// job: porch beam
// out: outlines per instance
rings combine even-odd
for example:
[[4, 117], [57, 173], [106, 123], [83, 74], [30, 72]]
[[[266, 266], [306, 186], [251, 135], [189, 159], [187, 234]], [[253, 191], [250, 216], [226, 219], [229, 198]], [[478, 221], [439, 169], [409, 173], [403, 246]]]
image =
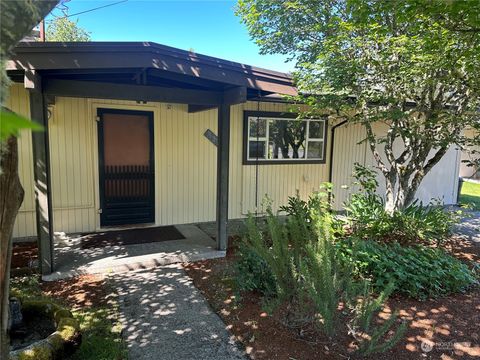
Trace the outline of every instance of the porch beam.
[[[223, 99], [222, 104], [233, 105], [246, 102], [247, 100], [247, 87], [234, 87], [229, 89], [228, 89], [223, 92]], [[200, 105], [188, 104], [188, 112], [193, 113], [210, 110], [216, 108], [218, 105]]]
[[42, 90], [42, 79], [38, 74], [26, 72], [25, 81], [25, 87], [29, 89], [30, 105], [30, 115], [32, 120], [44, 127], [44, 131], [32, 132], [32, 144], [33, 150], [34, 172], [35, 203], [36, 207], [37, 237], [40, 259], [39, 265], [42, 275], [47, 275], [53, 272], [54, 268], [53, 245], [53, 228], [52, 230], [53, 219], [50, 177], [50, 166], [49, 149], [46, 98]]
[[159, 79], [165, 79], [179, 82], [184, 83], [190, 85], [199, 86], [207, 88], [216, 88], [220, 91], [222, 91], [226, 85], [225, 83], [204, 79], [200, 77], [180, 74], [174, 72], [152, 68], [148, 68], [147, 72], [148, 76]]
[[228, 238], [227, 234], [228, 212], [229, 188], [229, 154], [230, 132], [230, 105], [225, 103], [218, 106], [218, 135], [217, 158], [217, 202], [216, 215], [217, 235], [216, 237], [218, 250], [226, 250]]
[[224, 91], [223, 98], [223, 103], [226, 104], [233, 105], [243, 103], [247, 101], [247, 88], [238, 86], [239, 87], [233, 87]]
[[110, 99], [141, 101], [152, 101], [200, 105], [209, 105], [220, 104], [223, 100], [223, 92], [176, 88], [171, 88], [155, 86], [136, 85], [88, 81], [63, 80], [55, 79], [50, 79], [44, 83], [44, 90], [45, 94], [59, 96]]
[[195, 113], [209, 110], [214, 109], [218, 106], [216, 105], [199, 105], [189, 104], [188, 107], [188, 113]]

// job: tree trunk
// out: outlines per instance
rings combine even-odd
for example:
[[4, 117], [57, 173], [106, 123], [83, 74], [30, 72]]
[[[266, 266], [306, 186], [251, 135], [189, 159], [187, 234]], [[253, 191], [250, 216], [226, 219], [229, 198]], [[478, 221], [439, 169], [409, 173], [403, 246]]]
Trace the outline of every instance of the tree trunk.
[[23, 200], [24, 192], [19, 179], [18, 172], [18, 154], [17, 139], [12, 136], [6, 141], [0, 144], [0, 251], [0, 297], [1, 301], [0, 314], [1, 318], [0, 347], [0, 359], [8, 359], [9, 349], [9, 340], [7, 331], [9, 312], [9, 293], [10, 271], [12, 247], [12, 235], [15, 219], [21, 204]]
[[385, 202], [385, 209], [388, 213], [392, 214], [395, 209], [396, 199], [395, 188], [397, 181], [397, 177], [396, 172], [394, 172], [392, 168], [386, 175], [384, 172], [385, 181], [386, 185]]
[[390, 214], [395, 210], [396, 199], [395, 198], [394, 190], [388, 180], [386, 180], [386, 185], [385, 204], [385, 211]]

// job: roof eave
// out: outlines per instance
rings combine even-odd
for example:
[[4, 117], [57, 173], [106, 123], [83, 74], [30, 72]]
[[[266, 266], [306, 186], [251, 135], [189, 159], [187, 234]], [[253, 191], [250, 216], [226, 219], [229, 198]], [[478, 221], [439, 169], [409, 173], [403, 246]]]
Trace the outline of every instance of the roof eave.
[[250, 66], [208, 56], [193, 53], [152, 43], [94, 43], [20, 43], [15, 49], [11, 60], [6, 63], [7, 71], [20, 70], [89, 69], [136, 68], [150, 68], [173, 72], [179, 74], [216, 81], [235, 86], [244, 86], [253, 89], [288, 95], [297, 95], [296, 89], [293, 85], [291, 77], [286, 74]]

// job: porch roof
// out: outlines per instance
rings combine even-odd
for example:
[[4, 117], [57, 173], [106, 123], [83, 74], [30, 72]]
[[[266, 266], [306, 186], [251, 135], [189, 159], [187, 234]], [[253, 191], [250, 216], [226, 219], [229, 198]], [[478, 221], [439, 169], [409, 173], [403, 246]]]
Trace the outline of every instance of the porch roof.
[[[278, 94], [296, 95], [297, 91], [289, 75], [190, 52], [149, 42], [120, 42], [56, 43], [24, 42], [14, 48], [14, 54], [7, 63], [7, 73], [14, 81], [23, 82], [30, 95], [30, 118], [48, 129], [48, 104], [54, 104], [56, 96], [162, 102], [188, 104], [188, 113], [217, 108], [217, 217], [217, 249], [225, 250], [227, 243], [229, 168], [230, 106], [251, 100], [270, 101], [282, 101]], [[32, 132], [36, 201], [37, 236], [40, 246], [42, 273], [47, 274], [53, 272], [53, 249], [52, 206], [50, 184], [48, 132]]]
[[182, 88], [221, 91], [234, 87], [247, 88], [247, 100], [273, 94], [297, 95], [297, 91], [293, 84], [292, 78], [287, 74], [221, 59], [150, 42], [22, 42], [14, 49], [12, 58], [7, 63], [7, 71], [12, 79], [22, 82], [25, 71], [37, 70], [50, 79], [64, 80], [89, 81], [158, 86], [174, 88]]

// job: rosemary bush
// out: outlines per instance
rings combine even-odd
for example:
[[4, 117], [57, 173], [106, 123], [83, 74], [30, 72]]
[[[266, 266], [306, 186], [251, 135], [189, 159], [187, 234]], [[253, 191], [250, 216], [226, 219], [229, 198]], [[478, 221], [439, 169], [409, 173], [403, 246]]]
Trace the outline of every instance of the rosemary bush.
[[[340, 228], [330, 209], [328, 198], [331, 188], [328, 184], [323, 191], [315, 193], [306, 201], [301, 200], [298, 196], [290, 198], [287, 206], [280, 208], [288, 214], [285, 221], [272, 212], [271, 206], [267, 206], [266, 226], [259, 226], [252, 215], [247, 220], [247, 233], [242, 251], [254, 252], [263, 265], [262, 274], [270, 273], [270, 281], [274, 282], [275, 290], [263, 295], [273, 307], [286, 304], [287, 312], [286, 317], [291, 321], [303, 321], [305, 325], [312, 325], [318, 330], [331, 337], [343, 329], [348, 329], [357, 342], [359, 351], [365, 354], [386, 350], [393, 346], [402, 336], [406, 328], [405, 324], [397, 325], [396, 313], [387, 321], [380, 325], [374, 320], [390, 292], [390, 288], [374, 297], [368, 281], [354, 278], [350, 270], [337, 255], [335, 240]], [[342, 302], [345, 306], [341, 312], [338, 308]], [[250, 286], [259, 289], [260, 285]], [[259, 277], [258, 281], [265, 281]]]

